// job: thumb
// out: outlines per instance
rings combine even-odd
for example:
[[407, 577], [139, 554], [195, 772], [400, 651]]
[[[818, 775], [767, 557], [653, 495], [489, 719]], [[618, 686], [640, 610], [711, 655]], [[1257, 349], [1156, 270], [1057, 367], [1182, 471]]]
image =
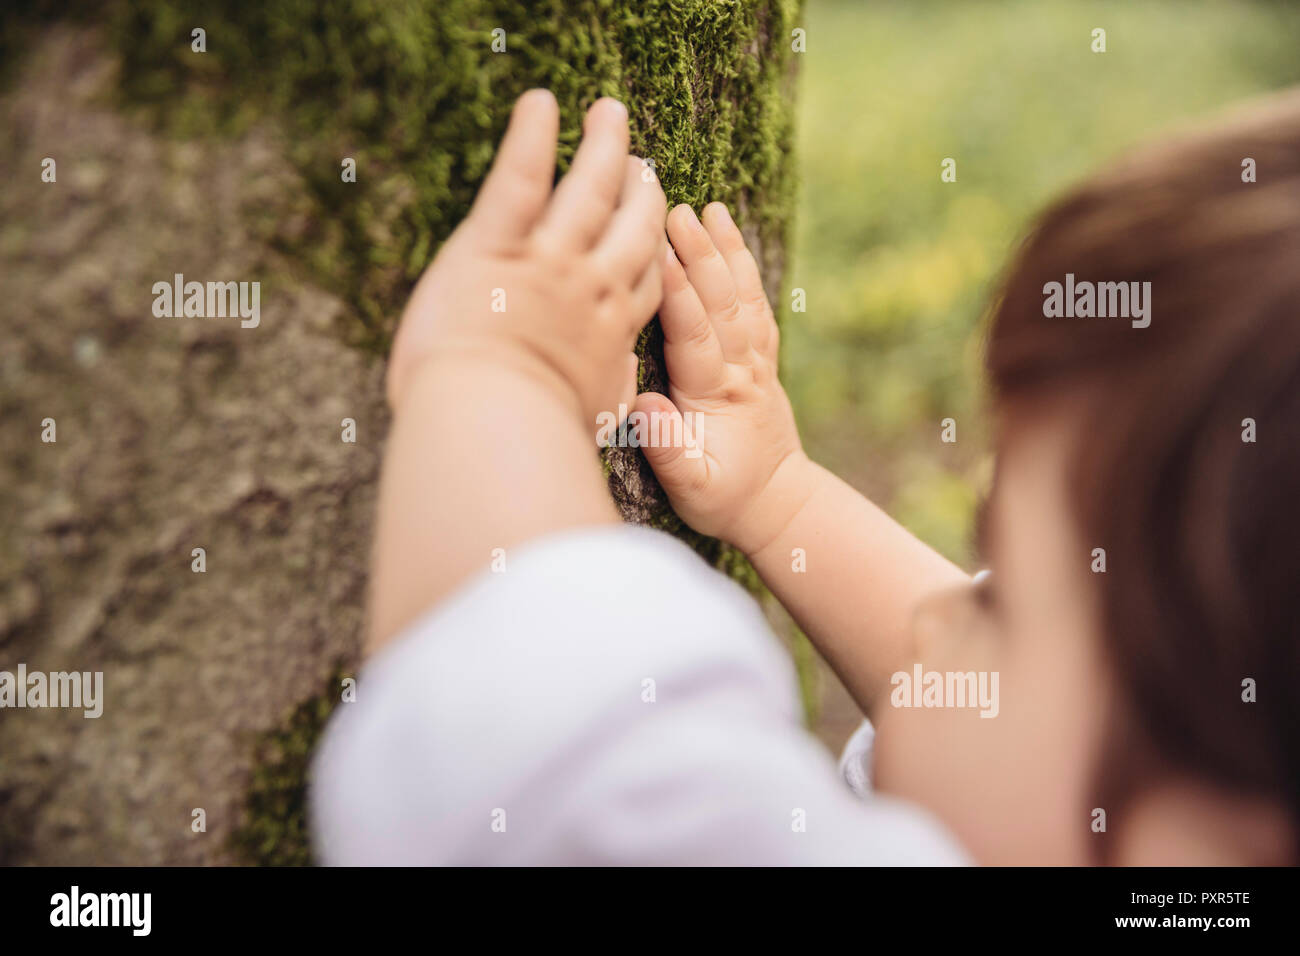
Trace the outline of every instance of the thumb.
[[645, 433], [642, 448], [658, 479], [670, 496], [689, 496], [702, 490], [707, 483], [708, 469], [702, 450], [700, 429], [685, 422], [681, 413], [667, 397], [659, 393], [647, 392], [637, 396], [633, 411], [642, 413]]

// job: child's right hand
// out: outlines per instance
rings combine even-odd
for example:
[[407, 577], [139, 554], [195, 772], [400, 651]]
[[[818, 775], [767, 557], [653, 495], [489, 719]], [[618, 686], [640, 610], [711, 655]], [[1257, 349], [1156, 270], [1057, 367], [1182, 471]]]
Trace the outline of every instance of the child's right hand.
[[664, 446], [669, 433], [665, 428], [644, 451], [676, 512], [695, 530], [717, 537], [752, 555], [778, 536], [812, 493], [813, 470], [802, 450], [791, 406], [777, 377], [778, 331], [755, 261], [724, 205], [713, 202], [703, 211], [703, 224], [688, 205], [678, 205], [667, 217], [667, 232], [672, 244], [663, 264], [664, 297], [659, 314], [665, 337], [665, 358], [670, 381], [669, 396], [646, 392], [638, 396], [635, 410], [677, 418], [686, 411], [703, 420], [696, 439], [703, 454], [690, 458], [689, 448]]
[[517, 103], [496, 158], [467, 218], [453, 231], [419, 281], [399, 323], [388, 365], [389, 406], [397, 410], [418, 368], [441, 356], [459, 365], [471, 358], [529, 376], [574, 409], [584, 429], [594, 432], [602, 411], [633, 401], [638, 360], [632, 350], [641, 329], [652, 317], [661, 295], [660, 266], [666, 198], [650, 166], [629, 154], [628, 109], [615, 99], [601, 98], [586, 112], [582, 140], [568, 172], [556, 186], [554, 180], [560, 113], [553, 93], [538, 89], [524, 94]]

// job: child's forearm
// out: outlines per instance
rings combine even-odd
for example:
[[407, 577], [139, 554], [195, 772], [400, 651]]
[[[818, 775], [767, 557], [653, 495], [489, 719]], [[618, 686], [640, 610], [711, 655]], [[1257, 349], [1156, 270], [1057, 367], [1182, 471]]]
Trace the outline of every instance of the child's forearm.
[[725, 206], [712, 202], [699, 220], [687, 205], [675, 208], [666, 221], [673, 252], [664, 262], [664, 296], [659, 313], [664, 333], [664, 355], [671, 384], [670, 395], [642, 394], [637, 409], [677, 416], [692, 413], [708, 419], [701, 431], [703, 456], [692, 459], [678, 448], [650, 445], [644, 451], [678, 514], [698, 531], [717, 536], [740, 548], [836, 670], [864, 710], [871, 706], [893, 672], [908, 658], [912, 611], [925, 594], [966, 580], [961, 571], [913, 537], [845, 483], [809, 461], [801, 448], [792, 408], [777, 378], [779, 334], [755, 261]]
[[912, 614], [921, 599], [932, 592], [969, 581], [964, 572], [916, 538], [861, 494], [825, 469], [806, 460], [779, 490], [793, 515], [779, 533], [748, 556], [761, 577], [832, 666], [865, 713], [886, 697], [890, 675], [904, 665], [911, 653]]
[[388, 371], [388, 394], [395, 416], [383, 469], [372, 574], [368, 646], [372, 652], [475, 573], [509, 557], [511, 547], [553, 531], [618, 521], [597, 461], [595, 423], [602, 411], [625, 404], [635, 397], [636, 338], [662, 299], [664, 193], [646, 163], [628, 154], [627, 107], [602, 97], [586, 112], [581, 143], [565, 178], [553, 185], [560, 111], [552, 93], [534, 89], [518, 99], [497, 156], [471, 209], [418, 281], [395, 335]]
[[453, 354], [428, 360], [413, 376], [398, 408], [385, 453], [374, 551], [368, 649], [371, 653], [474, 573], [492, 565], [494, 549], [503, 549], [508, 574], [509, 549], [534, 537], [571, 527], [618, 522], [601, 472], [595, 447], [569, 391], [548, 370], [525, 357]]

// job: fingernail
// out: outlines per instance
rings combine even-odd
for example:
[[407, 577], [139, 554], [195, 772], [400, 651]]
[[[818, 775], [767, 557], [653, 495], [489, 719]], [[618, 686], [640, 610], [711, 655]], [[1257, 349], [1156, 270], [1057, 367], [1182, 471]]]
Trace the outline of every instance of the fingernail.
[[612, 118], [627, 119], [628, 113], [626, 106], [620, 101], [612, 97], [603, 97], [598, 100], [598, 104], [602, 110], [609, 111]]
[[706, 212], [711, 208], [715, 210], [714, 215], [722, 214], [728, 221], [731, 221], [731, 217], [726, 205], [718, 201], [716, 201], [709, 204], [706, 208]]

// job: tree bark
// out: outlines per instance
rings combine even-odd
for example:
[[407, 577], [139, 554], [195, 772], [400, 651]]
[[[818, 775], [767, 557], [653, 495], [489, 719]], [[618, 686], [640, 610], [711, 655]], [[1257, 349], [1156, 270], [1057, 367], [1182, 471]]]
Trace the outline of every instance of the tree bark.
[[[103, 716], [86, 720], [80, 710], [10, 710], [0, 717], [0, 863], [308, 863], [304, 785], [312, 745], [358, 663], [375, 486], [386, 426], [382, 357], [413, 280], [466, 212], [518, 93], [536, 84], [554, 89], [562, 107], [561, 171], [577, 146], [581, 111], [601, 94], [629, 104], [635, 152], [653, 161], [671, 203], [727, 202], [756, 250], [776, 312], [794, 184], [791, 164], [795, 2], [680, 0], [430, 0], [415, 4], [373, 4], [357, 0], [218, 3], [197, 19], [177, 0], [108, 4], [63, 20], [34, 12], [5, 14], [0, 44], [5, 61], [0, 175], [13, 184], [0, 198], [0, 294], [5, 312], [0, 471], [0, 670], [103, 672]], [[636, 449], [611, 449], [606, 458], [612, 492], [625, 518], [680, 534], [710, 561], [754, 586], [743, 558], [680, 525]], [[237, 319], [154, 316], [151, 287], [180, 273], [189, 281], [259, 281], [261, 324], [243, 329]], [[665, 388], [660, 337], [654, 324], [640, 342], [643, 387]], [[41, 182], [44, 158], [56, 160], [56, 182]], [[56, 442], [42, 441], [43, 420], [56, 420]], [[356, 182], [343, 181], [346, 159], [355, 160]]]

